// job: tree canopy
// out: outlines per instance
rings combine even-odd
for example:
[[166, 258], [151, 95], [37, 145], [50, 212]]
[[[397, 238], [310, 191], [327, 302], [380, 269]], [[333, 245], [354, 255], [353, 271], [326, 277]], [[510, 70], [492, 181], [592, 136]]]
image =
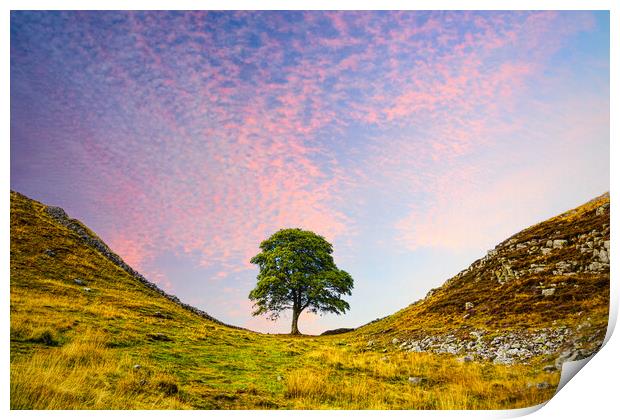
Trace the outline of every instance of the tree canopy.
[[284, 310], [293, 310], [291, 334], [300, 334], [297, 324], [299, 316], [303, 311], [342, 314], [349, 309], [349, 304], [340, 297], [344, 295], [350, 295], [353, 287], [353, 279], [348, 273], [337, 268], [331, 255], [333, 251], [332, 245], [323, 237], [310, 231], [295, 228], [279, 230], [260, 244], [261, 252], [252, 258], [250, 262], [259, 266], [256, 287], [250, 292], [249, 297], [254, 303], [254, 316], [265, 314], [272, 320], [277, 319]]

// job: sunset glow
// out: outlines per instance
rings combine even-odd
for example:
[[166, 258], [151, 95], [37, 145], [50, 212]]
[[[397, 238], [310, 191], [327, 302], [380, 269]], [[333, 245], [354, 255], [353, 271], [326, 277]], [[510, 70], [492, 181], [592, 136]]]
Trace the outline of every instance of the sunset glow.
[[345, 317], [302, 315], [299, 328], [305, 333], [317, 333], [330, 328], [358, 326], [410, 304], [484, 254], [497, 243], [525, 227], [580, 204], [609, 189], [609, 12], [112, 12], [11, 12], [11, 188], [42, 202], [59, 206], [94, 230], [124, 260], [168, 292], [226, 322], [265, 332], [287, 332], [290, 320], [274, 322], [252, 317], [248, 294], [256, 281], [257, 269], [249, 263], [260, 242], [282, 227], [300, 227], [324, 235], [334, 246], [336, 263], [355, 278], [350, 312]]

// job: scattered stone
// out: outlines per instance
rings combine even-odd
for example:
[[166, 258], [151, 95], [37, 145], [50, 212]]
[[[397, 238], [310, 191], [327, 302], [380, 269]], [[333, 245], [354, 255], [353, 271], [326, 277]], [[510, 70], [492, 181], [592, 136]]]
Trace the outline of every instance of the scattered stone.
[[548, 366], [544, 366], [543, 369], [544, 372], [553, 372], [557, 370], [556, 366], [554, 365], [546, 365]]
[[61, 207], [49, 206], [45, 208], [45, 212], [49, 214], [51, 216], [56, 219], [67, 219], [68, 217], [64, 210]]
[[136, 363], [133, 367], [134, 370], [137, 370], [141, 368], [141, 365], [137, 364]]
[[547, 297], [554, 295], [556, 289], [554, 288], [550, 288], [548, 289], [544, 289], [541, 291], [542, 295], [542, 296]]
[[278, 375], [276, 379], [278, 380], [276, 381], [282, 381], [283, 379], [284, 378], [280, 375]]
[[547, 382], [540, 382], [542, 383], [537, 383], [536, 386], [537, 389], [547, 389], [551, 387], [551, 385]]
[[50, 257], [52, 257], [56, 256], [56, 254], [53, 250], [49, 249], [47, 249], [43, 252]]
[[89, 292], [93, 291], [92, 290], [92, 289], [88, 287], [84, 287], [83, 290], [88, 293]]
[[366, 347], [370, 347], [374, 346], [375, 342], [373, 340], [369, 340], [367, 343]]
[[84, 286], [86, 283], [82, 280], [78, 278], [76, 278], [72, 281], [77, 285]]
[[603, 267], [603, 265], [599, 262], [593, 261], [595, 262], [590, 263], [588, 267], [588, 270], [591, 271], [600, 271]]
[[474, 304], [471, 302], [466, 302], [465, 305], [465, 310], [469, 310], [474, 308]]
[[552, 250], [551, 248], [547, 248], [543, 247], [542, 249], [541, 247], [541, 251], [543, 255], [545, 255], [549, 254]]
[[399, 340], [397, 338], [393, 338], [395, 339], [392, 339], [392, 344], [395, 345], [399, 344]]
[[553, 241], [553, 248], [557, 249], [559, 248], [563, 248], [568, 242], [567, 240], [563, 240], [557, 239]]
[[501, 269], [495, 271], [495, 274], [497, 278], [498, 283], [502, 285], [516, 278], [517, 277], [510, 266], [503, 263]]
[[462, 363], [467, 363], [475, 361], [473, 356], [468, 354], [463, 357], [457, 359], [457, 361], [461, 362]]
[[427, 379], [422, 377], [409, 377], [408, 380], [408, 382], [414, 385], [419, 385], [423, 384], [427, 382]]
[[497, 365], [510, 365], [514, 363], [513, 359], [507, 355], [503, 353], [499, 353], [493, 360], [493, 363]]

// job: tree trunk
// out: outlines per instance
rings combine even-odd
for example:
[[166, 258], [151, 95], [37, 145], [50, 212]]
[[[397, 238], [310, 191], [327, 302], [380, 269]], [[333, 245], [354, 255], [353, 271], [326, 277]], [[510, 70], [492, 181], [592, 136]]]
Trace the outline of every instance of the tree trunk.
[[293, 308], [292, 324], [291, 331], [291, 335], [297, 335], [301, 334], [298, 328], [298, 320], [300, 313], [299, 309], [297, 308]]

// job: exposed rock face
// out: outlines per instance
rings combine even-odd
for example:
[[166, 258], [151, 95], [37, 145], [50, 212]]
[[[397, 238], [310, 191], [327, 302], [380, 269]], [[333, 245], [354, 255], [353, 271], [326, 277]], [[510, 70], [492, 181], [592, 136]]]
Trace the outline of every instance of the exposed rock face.
[[[122, 269], [142, 284], [180, 306], [200, 316], [213, 322], [233, 328], [244, 329], [244, 328], [226, 324], [212, 317], [206, 312], [184, 303], [176, 296], [168, 294], [153, 283], [149, 281], [141, 274], [129, 266], [102, 241], [93, 235], [78, 221], [74, 219], [70, 219], [64, 210], [60, 207], [48, 206], [44, 210], [52, 219], [74, 232], [84, 243], [97, 251], [114, 264]], [[91, 288], [84, 288], [85, 292], [90, 292]]]

